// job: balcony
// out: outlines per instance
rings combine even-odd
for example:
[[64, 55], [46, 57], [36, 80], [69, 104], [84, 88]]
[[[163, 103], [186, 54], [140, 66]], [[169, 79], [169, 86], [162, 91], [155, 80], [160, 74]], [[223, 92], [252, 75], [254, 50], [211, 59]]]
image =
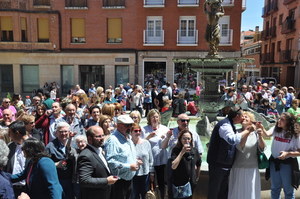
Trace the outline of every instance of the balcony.
[[296, 22], [295, 20], [290, 18], [291, 17], [287, 17], [287, 19], [283, 22], [282, 27], [281, 33], [283, 34], [287, 34], [292, 32], [296, 30], [295, 27], [295, 22]]
[[290, 50], [284, 50], [286, 51], [281, 51], [280, 54], [280, 62], [283, 63], [291, 63], [293, 62], [292, 55], [292, 51]]
[[158, 7], [164, 7], [165, 5], [165, 0], [144, 0], [144, 6], [145, 8]]
[[39, 6], [37, 7], [43, 6], [50, 7], [51, 6], [50, 1], [51, 0], [33, 0], [33, 6], [36, 6], [34, 7]]
[[274, 51], [273, 53], [269, 53], [261, 54], [261, 58], [260, 59], [261, 63], [274, 63]]
[[264, 17], [272, 13], [277, 11], [278, 9], [278, 0], [274, 0], [269, 4], [267, 4], [267, 5], [263, 7], [262, 12], [262, 17]]
[[74, 9], [86, 9], [88, 8], [87, 1], [88, 0], [65, 0], [65, 7], [71, 9], [69, 8]]
[[223, 46], [231, 46], [233, 41], [233, 29], [224, 29], [226, 30], [221, 30], [221, 33], [220, 44], [218, 45]]
[[222, 6], [234, 6], [234, 0], [225, 0], [222, 2]]
[[178, 0], [178, 7], [198, 7], [199, 5], [199, 0]]
[[144, 40], [144, 46], [163, 46], [164, 44], [164, 30], [155, 30], [157, 31], [151, 30], [144, 30], [143, 36]]
[[125, 0], [103, 0], [103, 7], [106, 8], [124, 8], [125, 6]]
[[0, 8], [3, 9], [12, 9], [12, 2], [9, 0], [0, 0]]
[[285, 5], [289, 4], [290, 3], [297, 1], [295, 0], [284, 0], [283, 3]]
[[177, 30], [177, 46], [197, 46], [198, 44], [198, 30], [187, 30], [189, 31], [183, 30]]
[[263, 41], [268, 39], [276, 37], [276, 32], [277, 28], [278, 27], [274, 26], [272, 27], [271, 27], [262, 31], [262, 36], [261, 36]]

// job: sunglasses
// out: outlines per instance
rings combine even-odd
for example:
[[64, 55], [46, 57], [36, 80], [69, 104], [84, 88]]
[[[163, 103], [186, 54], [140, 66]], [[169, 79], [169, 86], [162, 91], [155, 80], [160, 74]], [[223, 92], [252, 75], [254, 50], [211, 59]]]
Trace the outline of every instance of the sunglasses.
[[132, 131], [136, 132], [134, 133], [141, 132], [141, 129], [136, 129]]
[[4, 103], [8, 104], [9, 103], [11, 102], [9, 101], [4, 101]]
[[184, 122], [190, 123], [189, 122], [191, 121], [187, 119], [182, 119], [179, 121]]

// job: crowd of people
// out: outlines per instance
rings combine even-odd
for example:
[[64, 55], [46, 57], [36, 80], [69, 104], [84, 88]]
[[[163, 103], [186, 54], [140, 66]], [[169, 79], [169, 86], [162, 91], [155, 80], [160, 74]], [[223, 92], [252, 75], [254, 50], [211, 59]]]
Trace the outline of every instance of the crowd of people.
[[[171, 189], [189, 184], [190, 193], [185, 198], [192, 198], [192, 191], [195, 187], [200, 174], [201, 158], [203, 150], [199, 135], [189, 130], [189, 123], [190, 119], [184, 107], [176, 108], [173, 104], [186, 107], [184, 96], [175, 85], [163, 85], [159, 93], [156, 86], [147, 86], [144, 91], [140, 85], [128, 85], [127, 91], [122, 84], [115, 89], [109, 88], [105, 90], [101, 87], [96, 88], [93, 84], [86, 93], [78, 84], [67, 97], [60, 99], [52, 97], [49, 91], [40, 89], [32, 98], [26, 97], [25, 104], [19, 94], [13, 94], [19, 97], [17, 101], [4, 97], [0, 109], [0, 140], [0, 171], [3, 179], [0, 189], [0, 198], [36, 198], [75, 199], [83, 198], [132, 199], [145, 198], [146, 194], [150, 189], [154, 194], [155, 190], [162, 199], [166, 194], [171, 198], [178, 198]], [[166, 111], [170, 111], [176, 115], [178, 127], [171, 129], [161, 123], [161, 114]], [[144, 116], [147, 121], [146, 126], [141, 126], [141, 121]], [[181, 111], [174, 113], [173, 108]], [[186, 165], [191, 165], [187, 170]]]
[[[181, 93], [176, 84], [167, 83], [159, 89], [154, 85], [147, 85], [145, 89], [138, 85], [120, 85], [114, 89], [110, 87], [105, 90], [101, 87], [96, 88], [94, 84], [86, 91], [75, 85], [66, 98], [56, 98], [47, 90], [39, 89], [32, 98], [26, 97], [25, 104], [20, 94], [14, 94], [13, 98], [3, 98], [0, 113], [0, 198], [38, 199], [43, 198], [62, 199], [92, 199], [96, 198], [117, 199], [133, 199], [146, 198], [146, 195], [156, 193], [159, 198], [182, 198], [191, 199], [200, 175], [203, 148], [199, 135], [189, 128], [190, 116], [186, 114], [190, 97], [188, 90]], [[295, 157], [300, 156], [300, 141], [298, 136], [300, 132], [300, 115], [299, 102], [290, 88], [261, 84], [257, 83], [254, 87], [243, 85], [239, 93], [232, 88], [225, 88], [222, 99], [229, 108], [225, 118], [215, 126], [208, 146], [207, 160], [209, 167], [209, 180], [208, 199], [228, 198], [233, 199], [259, 199], [261, 188], [257, 157], [257, 151], [263, 152], [267, 148], [264, 137], [274, 137], [271, 148], [270, 167], [266, 170], [271, 180], [271, 197], [278, 199], [282, 187], [287, 198], [294, 198], [294, 188], [298, 187], [297, 173], [299, 173], [298, 163]], [[248, 109], [252, 109], [276, 121], [274, 128], [266, 130]], [[162, 115], [170, 110], [178, 123], [176, 128], [170, 128], [162, 123]], [[201, 83], [195, 91], [198, 96], [201, 92]], [[144, 116], [148, 123], [141, 127]], [[274, 102], [275, 108], [270, 107]]]

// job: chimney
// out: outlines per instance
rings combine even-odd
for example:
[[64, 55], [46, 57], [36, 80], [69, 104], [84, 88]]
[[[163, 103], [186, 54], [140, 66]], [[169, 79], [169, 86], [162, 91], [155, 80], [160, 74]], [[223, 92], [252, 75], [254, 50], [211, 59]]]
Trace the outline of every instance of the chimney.
[[256, 33], [259, 32], [259, 26], [257, 26], [256, 25], [255, 30]]

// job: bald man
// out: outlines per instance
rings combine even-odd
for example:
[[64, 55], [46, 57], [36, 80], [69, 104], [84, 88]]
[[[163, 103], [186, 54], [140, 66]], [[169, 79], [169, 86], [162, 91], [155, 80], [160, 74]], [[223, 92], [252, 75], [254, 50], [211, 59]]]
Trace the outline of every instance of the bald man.
[[9, 125], [14, 121], [13, 118], [13, 114], [11, 110], [9, 109], [4, 109], [2, 113], [3, 115], [3, 119], [0, 124], [0, 128], [8, 128]]
[[4, 118], [3, 117], [3, 112], [6, 108], [7, 109], [11, 110], [12, 114], [12, 119], [15, 120], [15, 116], [17, 112], [17, 111], [14, 106], [11, 105], [11, 102], [9, 98], [3, 98], [1, 107], [0, 108], [0, 119]]

